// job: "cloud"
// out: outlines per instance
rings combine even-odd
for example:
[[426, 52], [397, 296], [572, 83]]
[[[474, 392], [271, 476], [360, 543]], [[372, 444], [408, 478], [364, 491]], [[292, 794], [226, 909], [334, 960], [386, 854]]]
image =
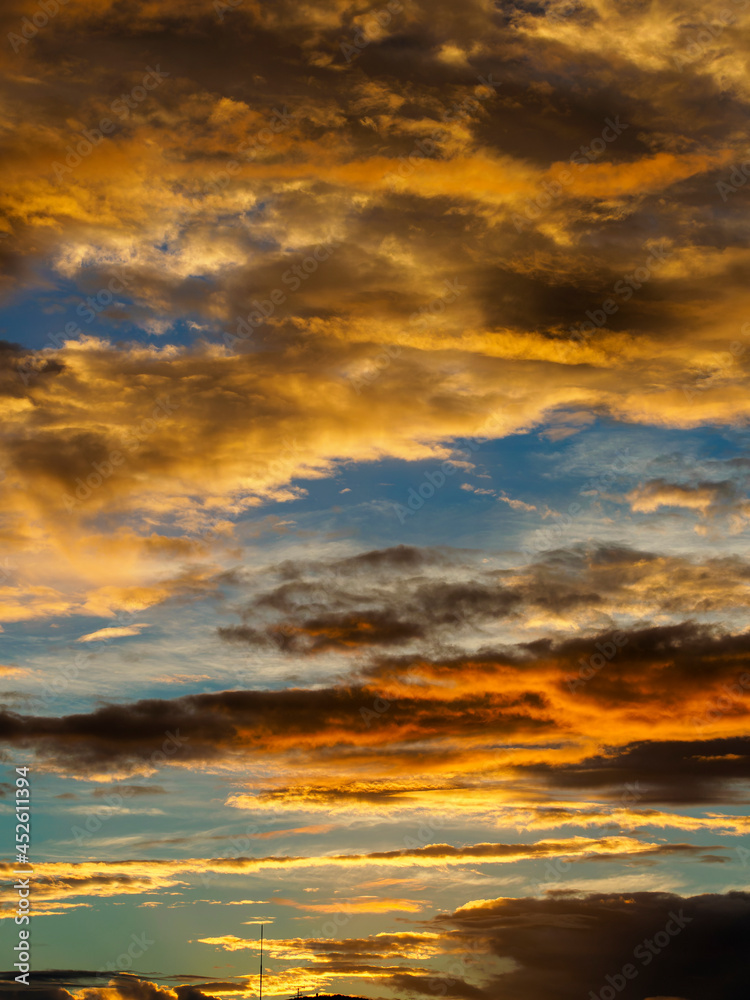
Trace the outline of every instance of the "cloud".
[[[695, 802], [717, 805], [744, 801], [747, 749], [733, 733], [748, 713], [747, 634], [684, 620], [678, 624], [602, 631], [587, 636], [531, 639], [468, 650], [435, 643], [421, 650], [387, 653], [387, 643], [334, 684], [276, 690], [233, 690], [101, 706], [89, 712], [57, 717], [6, 712], [0, 719], [7, 743], [32, 749], [46, 767], [93, 778], [151, 773], [166, 763], [183, 769], [211, 762], [241, 772], [243, 788], [232, 795], [230, 804], [271, 812], [345, 810], [438, 808], [460, 788], [460, 809], [502, 808], [537, 823], [530, 781], [537, 791], [574, 786], [611, 804], [625, 785], [637, 784], [642, 807]], [[700, 565], [619, 550], [556, 552], [521, 573], [514, 571], [461, 581], [408, 576], [392, 588], [401, 621], [416, 622], [422, 635], [437, 635], [449, 623], [490, 621], [496, 616], [535, 607], [564, 611], [634, 601], [649, 601], [653, 592], [677, 610], [688, 605], [695, 588], [701, 588], [706, 605], [723, 600], [733, 576], [740, 582], [745, 566], [735, 559]], [[313, 621], [318, 614], [305, 567], [285, 583], [261, 594], [251, 606], [252, 615], [269, 608], [295, 623]], [[389, 609], [375, 576], [361, 567], [355, 588], [330, 576], [325, 588], [332, 621], [346, 601], [366, 606], [368, 591]], [[639, 823], [632, 798], [621, 812], [625, 822]], [[255, 779], [247, 779], [247, 761], [265, 762]], [[737, 821], [717, 815], [708, 828]], [[494, 742], [512, 742], [500, 756]], [[597, 809], [587, 808], [587, 821], [596, 822]]]
[[655, 480], [642, 485], [628, 495], [632, 510], [640, 512], [652, 512], [663, 506], [674, 506], [697, 510], [705, 514], [710, 507], [714, 505], [723, 492], [725, 495], [730, 484], [726, 483], [702, 484], [698, 486], [687, 486], [670, 484], [662, 480]]
[[157, 785], [132, 785], [114, 784], [107, 787], [94, 789], [91, 793], [92, 797], [97, 798], [102, 798], [116, 794], [124, 795], [125, 797], [136, 796], [145, 796], [166, 794], [166, 790], [162, 787]]
[[498, 499], [506, 503], [514, 510], [521, 510], [529, 512], [537, 510], [536, 506], [529, 504], [517, 499], [513, 499], [503, 495], [501, 495]]
[[28, 676], [28, 671], [24, 668], [7, 665], [0, 665], [0, 676], [6, 677], [11, 676]]
[[[20, 989], [4, 989], [3, 993], [13, 1000], [17, 997], [33, 995], [36, 1000], [182, 1000], [219, 1000], [216, 996], [203, 991], [214, 988], [227, 988], [239, 992], [239, 987], [230, 983], [222, 983], [193, 985], [189, 984], [163, 988], [154, 983], [129, 973], [121, 973], [111, 977], [108, 973], [79, 970], [49, 970], [42, 972], [29, 973], [30, 986]], [[76, 992], [72, 993], [67, 989], [55, 984], [62, 982]], [[84, 987], [79, 993], [78, 987]]]
[[677, 805], [726, 803], [731, 801], [744, 804], [747, 800], [747, 781], [750, 776], [750, 741], [743, 736], [718, 740], [645, 742], [632, 744], [607, 755], [598, 755], [573, 765], [562, 765], [559, 769], [549, 765], [532, 766], [528, 770], [545, 777], [546, 781], [560, 789], [567, 788], [597, 790], [612, 794], [633, 782], [637, 784], [639, 801], [644, 803], [655, 802]]
[[[624, 982], [621, 993], [625, 998], [703, 995], [709, 1000], [721, 1000], [741, 978], [745, 963], [741, 946], [750, 921], [750, 898], [745, 892], [684, 896], [663, 892], [590, 893], [558, 892], [541, 899], [519, 898], [478, 899], [433, 918], [425, 930], [347, 939], [303, 938], [273, 940], [267, 943], [273, 960], [308, 962], [278, 975], [278, 982], [305, 971], [322, 980], [333, 974], [380, 980], [395, 990], [427, 995], [437, 989], [445, 996], [485, 998], [497, 995], [534, 1000], [550, 996], [551, 989], [563, 1000], [602, 990], [611, 979]], [[185, 1000], [185, 996], [202, 997], [211, 984], [164, 989], [133, 977], [116, 977], [108, 987], [125, 1000]], [[259, 948], [258, 942], [228, 935], [203, 941], [230, 951]], [[447, 971], [432, 972], [414, 963], [439, 955], [448, 956]], [[409, 964], [386, 965], [393, 957]], [[227, 984], [216, 983], [212, 987], [221, 993]]]
[[[489, 978], [476, 996], [494, 996], [500, 991], [511, 1000], [535, 1000], [554, 995], [564, 1000], [599, 992], [609, 984], [608, 975], [623, 983], [621, 994], [624, 998], [666, 995], [667, 991], [690, 997], [698, 994], [710, 1000], [718, 1000], [732, 992], [745, 964], [740, 943], [750, 921], [750, 897], [744, 891], [683, 897], [674, 894], [654, 892], [577, 894], [562, 892], [540, 899], [516, 899], [478, 900], [462, 906], [452, 914], [436, 917], [432, 925], [455, 928], [468, 945], [475, 936], [496, 956], [514, 960], [514, 970]], [[408, 976], [393, 983], [403, 989], [410, 985]], [[455, 977], [459, 985], [466, 980], [466, 960], [461, 974]], [[623, 976], [623, 966], [630, 966], [636, 975]], [[447, 995], [464, 995], [449, 988]], [[411, 987], [426, 994], [417, 982]]]
[[304, 834], [307, 835], [314, 835], [329, 832], [336, 828], [335, 824], [317, 824], [306, 826], [275, 830], [252, 834], [254, 839], [271, 839], [283, 836]]
[[671, 483], [663, 479], [654, 479], [641, 484], [626, 496], [632, 510], [641, 513], [653, 513], [663, 507], [675, 507], [695, 511], [703, 517], [712, 520], [722, 517], [730, 519], [733, 533], [742, 530], [750, 512], [750, 505], [745, 496], [746, 490], [731, 480], [680, 484]]
[[[743, 276], [748, 252], [715, 185], [742, 159], [745, 86], [740, 29], [722, 33], [721, 51], [679, 68], [673, 57], [689, 44], [693, 12], [670, 4], [660, 25], [646, 9], [633, 12], [633, 33], [610, 3], [553, 22], [547, 13], [473, 0], [463, 21], [444, 5], [410, 4], [347, 65], [340, 43], [356, 31], [358, 17], [348, 5], [243, 3], [229, 32], [212, 9], [196, 2], [154, 10], [138, 1], [125, 19], [115, 4], [81, 5], [1, 57], [15, 94], [2, 119], [9, 139], [0, 212], [8, 297], [32, 288], [59, 324], [41, 350], [5, 341], [0, 352], [5, 416], [3, 513], [25, 571], [6, 608], [12, 620], [124, 606], [137, 589], [143, 607], [165, 599], [164, 567], [146, 566], [143, 532], [182, 533], [161, 556], [174, 569], [179, 545], [199, 548], [206, 531], [263, 505], [305, 496], [300, 480], [329, 477], [347, 461], [447, 459], [461, 435], [503, 437], [536, 430], [558, 438], [598, 418], [663, 427], [739, 426], [748, 407]], [[122, 118], [111, 97], [140, 86], [144, 34], [154, 38], [168, 77]], [[117, 126], [60, 178], [53, 167], [106, 116]], [[27, 0], [9, 5], [2, 15], [7, 38], [37, 7]], [[260, 49], [263, 63], [238, 92], [235, 67]], [[116, 535], [125, 528], [138, 538], [123, 564]], [[641, 282], [635, 276], [658, 249], [665, 257]], [[591, 53], [584, 89], [579, 84], [580, 52]], [[505, 497], [502, 501], [527, 514], [536, 503]], [[190, 48], [198, 38], [206, 54], [197, 68]], [[69, 50], [82, 39], [81, 62], [70, 67]], [[49, 559], [62, 568], [50, 588]], [[266, 321], [246, 337], [255, 312]]]
[[[47, 987], [34, 984], [33, 995], [36, 1000], [73, 1000], [73, 995], [67, 990], [61, 987], [55, 986], [51, 986]], [[29, 989], [15, 988], [2, 989], [4, 994], [10, 1000], [21, 1000], [22, 997], [29, 996]], [[14, 977], [8, 974], [8, 982], [14, 981]]]
[[136, 624], [131, 626], [113, 627], [106, 627], [80, 637], [75, 641], [80, 642], [87, 642], [103, 640], [128, 636], [140, 635], [140, 630], [146, 628], [151, 627], [147, 624]]
[[218, 628], [218, 633], [223, 640], [242, 644], [281, 648], [288, 652], [301, 650], [311, 654], [334, 650], [350, 650], [363, 647], [401, 645], [410, 640], [424, 637], [418, 626], [401, 620], [388, 612], [365, 612], [361, 614], [320, 615], [306, 620], [303, 626], [296, 629], [290, 626], [269, 629], [262, 632], [243, 626]]
[[[481, 562], [474, 553], [443, 549], [441, 563], [433, 551], [383, 549], [353, 557], [363, 561], [334, 560], [273, 566], [252, 580], [254, 595], [242, 610], [243, 625], [220, 626], [217, 634], [225, 641], [295, 655], [328, 652], [347, 653], [399, 646], [432, 652], [432, 644], [459, 639], [474, 646], [489, 643], [494, 635], [504, 642], [509, 628], [560, 630], [560, 626], [602, 628], [602, 624], [697, 614], [723, 613], [746, 608], [744, 580], [749, 568], [741, 557], [697, 559], [681, 555], [663, 555], [621, 546], [598, 545], [547, 551], [523, 566], [495, 568]], [[679, 627], [692, 628], [683, 620]]]
[[[427, 846], [356, 854], [289, 856], [198, 858], [174, 860], [145, 860], [61, 862], [39, 862], [35, 868], [36, 898], [40, 901], [55, 901], [53, 906], [63, 907], [67, 904], [56, 901], [95, 896], [141, 895], [182, 885], [191, 876], [196, 882], [210, 875], [232, 875], [255, 872], [386, 867], [396, 870], [409, 867], [429, 869], [478, 864], [511, 864], [519, 861], [563, 856], [570, 860], [592, 861], [598, 858], [644, 860], [676, 853], [699, 856], [706, 848], [687, 845], [661, 845], [622, 835], [596, 838], [576, 837], [541, 840], [530, 844], [483, 843], [457, 847], [450, 844], [431, 843]], [[424, 901], [369, 896], [351, 901], [347, 898], [331, 904], [312, 904], [285, 901], [281, 903], [316, 912], [352, 912], [375, 913], [396, 909], [421, 910]], [[7, 864], [1, 869], [10, 873], [12, 867]], [[13, 892], [9, 889], [4, 896], [10, 900]]]
[[287, 906], [313, 913], [340, 913], [343, 907], [348, 913], [383, 913], [395, 911], [405, 911], [418, 912], [424, 908], [424, 901], [418, 901], [400, 898], [367, 896], [350, 898], [343, 904], [339, 901], [326, 904], [314, 904], [293, 900], [274, 897], [274, 904]]
[[[534, 434], [544, 455], [564, 455], [576, 433], [584, 449], [599, 427], [656, 441], [736, 439], [750, 416], [746, 234], [747, 12], [722, 27], [701, 2], [409, 0], [385, 23], [349, 0], [245, 0], [221, 17], [208, 0], [82, 0], [41, 16], [37, 0], [8, 0], [0, 11], [3, 155], [0, 201], [0, 289], [17, 342], [1, 341], [0, 533], [12, 564], [0, 579], [0, 613], [7, 632], [45, 623], [62, 629], [35, 636], [57, 666], [63, 647], [116, 650], [121, 703], [90, 702], [85, 678], [49, 716], [5, 693], [0, 730], [10, 750], [31, 754], [36, 774], [90, 779], [99, 809], [109, 781], [145, 797], [137, 779], [169, 764], [175, 779], [215, 770], [231, 782], [224, 805], [274, 820], [255, 840], [325, 834], [353, 820], [359, 830], [395, 819], [446, 820], [405, 850], [380, 836], [350, 854], [318, 847], [265, 857], [39, 864], [35, 891], [41, 914], [174, 890], [206, 874], [234, 878], [261, 873], [412, 867], [432, 873], [564, 857], [613, 869], [576, 879], [577, 894], [472, 903], [419, 928], [424, 937], [286, 943], [293, 964], [271, 982], [277, 994], [346, 977], [380, 993], [435, 995], [434, 974], [450, 996], [533, 1000], [598, 995], [644, 935], [658, 933], [664, 908], [689, 906], [675, 895], [624, 892], [645, 866], [662, 887], [682, 862], [695, 871], [722, 871], [720, 834], [746, 834], [748, 677], [747, 559], [697, 556], [681, 536], [664, 555], [654, 542], [670, 525], [697, 521], [694, 549], [726, 526], [738, 534], [747, 528], [746, 469], [684, 473], [657, 458], [608, 503], [630, 504], [599, 527], [621, 543], [559, 548], [521, 564], [514, 555], [399, 544], [334, 559], [308, 557], [328, 543], [350, 554], [351, 515], [362, 538], [430, 538], [426, 519], [403, 526], [375, 488], [316, 489], [355, 464], [460, 462], [461, 480], [485, 474], [467, 460], [460, 439], [507, 440], [503, 487], [453, 494], [496, 519], [480, 541], [510, 547], [516, 524], [563, 522], [546, 504], [568, 481], [544, 470], [537, 492], [513, 479], [512, 440]], [[745, 894], [692, 897], [699, 918], [634, 980], [637, 995], [717, 998], [732, 992], [744, 971], [722, 949], [746, 941]], [[53, 1000], [176, 1000], [250, 991], [176, 976], [169, 987], [131, 977], [77, 982], [63, 971], [41, 986]], [[146, 609], [204, 603], [191, 619], [206, 645], [187, 654], [188, 635], [145, 631]], [[164, 822], [165, 836], [143, 829], [141, 841], [162, 851], [195, 841], [196, 832]], [[423, 889], [403, 884], [391, 894], [361, 906], [422, 905]], [[459, 962], [471, 938], [486, 944], [479, 968]], [[164, 677], [185, 684], [185, 697], [154, 697]], [[622, 892], [583, 892], [623, 871]], [[323, 919], [334, 893], [293, 919]], [[249, 652], [258, 668], [249, 682], [234, 667]], [[176, 676], [170, 667], [192, 654], [201, 666]], [[666, 827], [703, 842], [663, 843]], [[102, 851], [133, 844], [113, 829]], [[270, 553], [269, 537], [286, 543], [283, 562]], [[225, 933], [215, 948], [245, 940]]]
[[[424, 959], [434, 955], [451, 953], [450, 943], [441, 934], [434, 932], [405, 931], [394, 933], [383, 932], [360, 938], [317, 938], [269, 939], [264, 947], [273, 960], [289, 960], [322, 963], [359, 963], [380, 959]], [[202, 939], [201, 943], [216, 944], [228, 951], [249, 950], [260, 952], [259, 940], [242, 939], [234, 935], [228, 935], [222, 938]]]

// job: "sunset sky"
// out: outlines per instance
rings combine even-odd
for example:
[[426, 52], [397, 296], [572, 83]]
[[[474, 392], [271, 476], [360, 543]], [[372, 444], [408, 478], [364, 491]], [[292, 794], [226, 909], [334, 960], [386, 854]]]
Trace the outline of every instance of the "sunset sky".
[[[743, 1000], [747, 993], [750, 922], [750, 455], [750, 183], [750, 0], [516, 0], [4, 0], [0, 14], [0, 248], [2, 437], [0, 503], [2, 969], [11, 970], [16, 941], [13, 842], [15, 767], [32, 767], [32, 979], [36, 1000], [247, 1000], [258, 996], [259, 928], [264, 924], [264, 997], [338, 993], [381, 1000]], [[6, 970], [0, 990], [29, 996]]]

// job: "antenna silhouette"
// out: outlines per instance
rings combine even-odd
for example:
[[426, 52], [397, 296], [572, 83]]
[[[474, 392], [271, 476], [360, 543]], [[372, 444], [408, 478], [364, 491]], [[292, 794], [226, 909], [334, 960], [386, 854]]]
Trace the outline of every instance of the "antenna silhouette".
[[259, 1000], [262, 1000], [262, 991], [263, 969], [263, 925], [261, 925], [260, 946], [260, 972], [259, 995]]

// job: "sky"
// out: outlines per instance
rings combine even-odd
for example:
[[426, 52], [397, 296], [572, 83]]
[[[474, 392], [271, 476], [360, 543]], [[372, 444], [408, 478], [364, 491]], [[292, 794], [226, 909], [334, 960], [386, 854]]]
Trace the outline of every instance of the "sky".
[[[0, 581], [1, 993], [40, 1000], [249, 1000], [258, 996], [262, 926], [264, 997], [341, 994], [376, 1000], [739, 1000], [746, 995], [750, 922], [750, 554], [750, 328], [747, 109], [750, 0], [537, 0], [305, 0], [5, 0], [0, 13]], [[30, 768], [30, 984], [16, 982], [16, 768]]]

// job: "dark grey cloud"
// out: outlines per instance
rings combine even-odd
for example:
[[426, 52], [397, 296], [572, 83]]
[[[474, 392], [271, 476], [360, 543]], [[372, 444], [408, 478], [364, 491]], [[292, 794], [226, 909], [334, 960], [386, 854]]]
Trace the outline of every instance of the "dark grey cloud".
[[212, 984], [201, 981], [199, 977], [179, 977], [183, 979], [198, 978], [197, 984], [184, 984], [163, 988], [135, 973], [117, 973], [83, 970], [50, 969], [29, 972], [29, 987], [18, 987], [11, 974], [0, 973], [2, 977], [9, 976], [10, 982], [0, 979], [0, 993], [7, 1000], [19, 1000], [23, 997], [33, 996], [35, 1000], [73, 1000], [73, 991], [85, 990], [86, 1000], [102, 1000], [113, 995], [124, 1000], [219, 1000], [210, 990], [223, 989], [238, 990], [238, 984], [218, 981]]
[[524, 774], [542, 779], [547, 786], [604, 795], [620, 795], [623, 787], [637, 787], [638, 801], [644, 804], [657, 803], [681, 806], [724, 803], [747, 804], [750, 800], [750, 737], [739, 737], [689, 741], [664, 741], [642, 742], [621, 748], [615, 752], [587, 758], [579, 764], [558, 766], [543, 764], [521, 769]]
[[[378, 693], [361, 685], [274, 691], [227, 691], [168, 700], [151, 699], [123, 705], [107, 705], [89, 713], [61, 717], [23, 716], [8, 712], [0, 713], [0, 739], [11, 745], [33, 748], [42, 755], [50, 753], [78, 768], [93, 769], [119, 761], [165, 763], [171, 759], [208, 761], [229, 754], [253, 754], [288, 750], [288, 735], [293, 732], [324, 754], [331, 730], [337, 731], [341, 746], [383, 742], [381, 737], [367, 731], [366, 720]], [[443, 700], [401, 699], [384, 719], [393, 741], [409, 743], [480, 730], [505, 735], [523, 731], [544, 733], [553, 726], [552, 719], [544, 719], [544, 699], [537, 693], [497, 695], [490, 701], [479, 691], [446, 704]]]
[[[577, 612], [607, 616], [613, 625], [622, 605], [641, 605], [645, 621], [662, 613], [687, 617], [694, 614], [745, 609], [750, 566], [741, 556], [697, 560], [682, 556], [667, 556], [614, 545], [549, 550], [528, 565], [512, 570], [486, 570], [477, 554], [442, 549], [420, 550], [406, 546], [370, 552], [344, 560], [286, 563], [270, 568], [259, 582], [262, 588], [268, 575], [277, 578], [273, 585], [259, 590], [241, 611], [243, 624], [219, 627], [218, 634], [225, 641], [287, 652], [295, 655], [332, 650], [342, 652], [381, 647], [427, 648], [436, 643], [476, 642], [477, 629], [505, 622], [514, 625], [539, 612], [562, 616]], [[634, 664], [670, 648], [679, 661], [690, 660], [689, 641], [697, 658], [723, 642], [723, 652], [735, 651], [725, 669], [741, 667], [745, 638], [719, 639], [721, 631], [684, 621], [670, 628], [638, 629], [638, 641], [630, 641], [617, 662]], [[531, 654], [553, 653], [572, 663], [592, 645], [591, 636], [564, 643], [538, 642], [527, 645]], [[603, 674], [587, 691], [603, 690], [608, 682]], [[664, 574], [670, 575], [671, 588], [663, 587]]]
[[106, 797], [114, 793], [125, 793], [127, 797], [134, 796], [146, 796], [167, 794], [166, 789], [158, 785], [122, 785], [118, 784], [94, 789], [91, 793], [92, 797], [99, 798]]
[[[666, 893], [583, 894], [558, 892], [541, 899], [507, 898], [473, 904], [435, 919], [434, 924], [452, 930], [467, 946], [453, 976], [445, 978], [445, 989], [440, 989], [441, 978], [412, 982], [408, 975], [393, 980], [395, 987], [429, 995], [439, 992], [444, 996], [488, 998], [501, 995], [509, 1000], [578, 1000], [582, 997], [619, 995], [624, 1000], [667, 997], [693, 1000], [736, 1000], [750, 972], [750, 963], [743, 942], [750, 929], [750, 894], [741, 891], [685, 897]], [[491, 954], [517, 962], [515, 971], [491, 976], [483, 987], [468, 986], [478, 939]], [[475, 968], [481, 970], [481, 954]]]

